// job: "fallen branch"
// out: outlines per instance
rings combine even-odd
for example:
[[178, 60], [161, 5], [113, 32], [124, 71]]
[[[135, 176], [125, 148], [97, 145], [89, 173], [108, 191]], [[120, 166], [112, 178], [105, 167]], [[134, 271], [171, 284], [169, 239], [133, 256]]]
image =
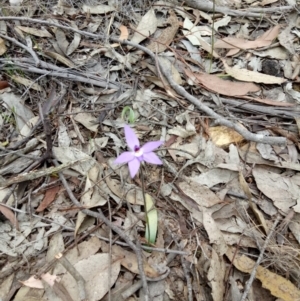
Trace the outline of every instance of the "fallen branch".
[[40, 60], [37, 55], [33, 49], [25, 45], [13, 38], [11, 38], [7, 36], [0, 33], [0, 37], [9, 41], [17, 45], [25, 50], [29, 53], [30, 53], [34, 60], [37, 67], [39, 66], [40, 62]]
[[[291, 6], [287, 6], [268, 8], [250, 8], [242, 10], [236, 10], [230, 9], [226, 7], [215, 5], [211, 2], [200, 0], [185, 0], [184, 5], [197, 9], [208, 12], [212, 12], [219, 13], [226, 15], [242, 17], [249, 17], [262, 19], [263, 15], [269, 14], [275, 14], [273, 13], [279, 14], [293, 10], [296, 7]], [[170, 0], [171, 2], [175, 3], [178, 1], [174, 0]]]
[[[31, 66], [31, 59], [17, 59], [11, 60], [5, 59], [1, 59], [0, 61], [4, 63], [15, 64], [18, 68], [28, 72], [45, 75], [49, 75], [60, 78], [64, 78], [68, 80], [78, 82], [90, 84], [94, 86], [99, 87], [113, 89], [119, 89], [120, 86], [129, 87], [128, 85], [123, 85], [111, 82], [103, 78], [93, 75], [84, 75], [86, 76], [75, 74], [79, 72], [67, 69], [61, 68], [52, 64], [47, 63], [40, 60], [39, 64], [41, 68]], [[22, 62], [26, 60], [26, 63]], [[55, 69], [52, 67], [55, 66]]]

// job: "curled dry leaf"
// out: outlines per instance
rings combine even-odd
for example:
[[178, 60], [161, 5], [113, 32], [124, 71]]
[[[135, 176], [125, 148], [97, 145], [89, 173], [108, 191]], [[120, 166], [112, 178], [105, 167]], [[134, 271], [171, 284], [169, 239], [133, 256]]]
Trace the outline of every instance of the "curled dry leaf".
[[36, 210], [36, 212], [41, 212], [45, 210], [55, 199], [56, 195], [60, 189], [62, 187], [60, 186], [56, 186], [49, 188], [46, 192], [42, 202], [41, 202]]
[[42, 93], [43, 89], [40, 85], [33, 81], [23, 77], [16, 75], [11, 76], [11, 77], [14, 81], [23, 85], [31, 89], [35, 90]]
[[105, 14], [109, 12], [115, 11], [117, 9], [114, 6], [110, 5], [99, 5], [95, 6], [83, 5], [82, 8], [83, 12], [93, 14]]
[[52, 36], [46, 29], [42, 28], [43, 29], [38, 29], [34, 27], [17, 26], [15, 27], [21, 30], [26, 33], [39, 37], [47, 37], [51, 38]]
[[67, 66], [71, 68], [75, 68], [75, 67], [74, 63], [70, 61], [70, 60], [59, 54], [51, 51], [45, 51], [44, 53], [49, 56], [57, 60]]
[[276, 37], [278, 36], [280, 27], [281, 26], [277, 25], [266, 32], [261, 36], [255, 40], [253, 41], [232, 37], [227, 37], [221, 40], [217, 40], [213, 47], [217, 48], [234, 49], [238, 48], [239, 50], [242, 49], [253, 49], [261, 47], [269, 46]]
[[8, 208], [3, 205], [0, 204], [0, 212], [10, 221], [12, 225], [14, 225], [17, 230], [19, 230], [19, 226], [18, 221], [15, 215], [12, 210]]
[[223, 62], [225, 69], [226, 73], [235, 78], [241, 81], [254, 82], [258, 83], [271, 84], [281, 84], [287, 81], [286, 80], [286, 79], [269, 75], [264, 74], [257, 72], [252, 71], [245, 69], [232, 68], [228, 66], [224, 59], [222, 62]]
[[[84, 259], [75, 264], [74, 267], [81, 275], [85, 281], [85, 287], [87, 295], [89, 301], [101, 300], [111, 287], [116, 281], [120, 271], [120, 257], [114, 257], [110, 259], [110, 254], [104, 253], [93, 255], [86, 259]], [[80, 301], [79, 294], [78, 286], [75, 279], [68, 273], [63, 276], [61, 283], [68, 291], [74, 301]]]
[[5, 40], [1, 38], [0, 39], [0, 56], [4, 54], [7, 50], [7, 48], [5, 44]]
[[147, 48], [155, 53], [159, 53], [164, 51], [167, 49], [168, 45], [170, 45], [174, 38], [175, 34], [176, 34], [179, 27], [179, 22], [176, 15], [173, 10], [170, 10], [170, 15], [166, 23], [171, 25], [161, 31], [159, 36], [150, 42], [150, 43], [147, 47]]
[[[291, 301], [300, 300], [300, 290], [295, 286], [288, 280], [278, 275], [259, 265], [256, 272], [256, 278], [260, 280], [262, 284], [262, 286], [270, 291], [272, 295], [285, 301]], [[236, 268], [241, 271], [250, 274], [256, 262], [245, 255], [239, 255], [235, 248], [229, 247], [226, 253], [226, 255]]]
[[216, 251], [212, 248], [210, 265], [207, 276], [208, 279], [211, 284], [212, 290], [212, 294], [211, 292], [214, 301], [223, 301], [224, 294], [225, 290], [225, 285], [224, 280], [226, 268], [225, 266], [225, 262], [223, 256], [219, 256]]
[[[121, 265], [128, 269], [130, 271], [136, 274], [140, 274], [140, 271], [138, 265], [136, 254], [125, 250], [125, 249], [119, 246], [113, 244], [112, 249], [112, 254], [118, 257], [121, 257]], [[146, 276], [150, 278], [156, 278], [160, 275], [159, 274], [146, 260], [143, 261], [143, 265], [144, 271]]]
[[244, 139], [241, 135], [232, 129], [225, 126], [218, 126], [214, 127], [210, 127], [209, 130], [210, 137], [215, 144], [219, 147], [223, 147], [224, 148], [231, 144], [232, 143], [239, 143], [243, 141]]
[[296, 205], [296, 201], [299, 197], [299, 180], [296, 175], [291, 177], [289, 177], [269, 171], [265, 168], [259, 166], [255, 166], [253, 170], [253, 175], [259, 190], [268, 197], [273, 200], [275, 206], [284, 212], [288, 213], [292, 206]]
[[0, 81], [0, 90], [4, 89], [8, 87], [9, 87], [9, 83], [6, 81]]
[[232, 96], [242, 96], [252, 92], [256, 92], [260, 90], [258, 86], [252, 83], [236, 82], [231, 81], [222, 79], [216, 75], [204, 73], [202, 72], [198, 74], [194, 73], [187, 69], [185, 69], [186, 75], [190, 77], [193, 81], [196, 80], [200, 84], [201, 84], [206, 88], [210, 90], [223, 95]]

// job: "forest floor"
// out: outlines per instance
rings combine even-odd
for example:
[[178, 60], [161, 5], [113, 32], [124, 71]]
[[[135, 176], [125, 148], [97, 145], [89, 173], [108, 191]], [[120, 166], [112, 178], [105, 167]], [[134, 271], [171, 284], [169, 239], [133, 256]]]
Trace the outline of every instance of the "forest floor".
[[177, 4], [171, 1], [125, 1], [2, 0], [0, 13], [0, 301], [47, 300], [51, 301], [144, 300], [251, 301], [300, 300], [300, 56], [300, 25], [299, 8], [294, 0], [232, 1], [214, 3], [190, 0]]

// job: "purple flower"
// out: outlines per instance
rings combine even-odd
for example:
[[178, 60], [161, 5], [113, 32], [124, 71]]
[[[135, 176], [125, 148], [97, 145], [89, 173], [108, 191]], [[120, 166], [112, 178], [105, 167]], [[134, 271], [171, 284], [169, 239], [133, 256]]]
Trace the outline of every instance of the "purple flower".
[[141, 162], [145, 161], [146, 162], [159, 165], [163, 164], [161, 160], [158, 157], [153, 151], [163, 144], [163, 141], [156, 141], [148, 142], [141, 147], [138, 139], [133, 130], [127, 125], [125, 125], [124, 128], [126, 142], [130, 150], [130, 151], [122, 153], [115, 161], [116, 164], [128, 163], [130, 174], [132, 178], [136, 175], [139, 169]]

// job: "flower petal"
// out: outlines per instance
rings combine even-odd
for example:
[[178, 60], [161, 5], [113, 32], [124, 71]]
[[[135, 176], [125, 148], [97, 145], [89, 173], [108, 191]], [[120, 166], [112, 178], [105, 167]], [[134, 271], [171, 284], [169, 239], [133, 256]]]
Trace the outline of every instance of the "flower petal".
[[143, 156], [144, 161], [145, 161], [152, 164], [160, 165], [164, 164], [162, 162], [157, 155], [153, 152], [148, 152], [150, 153], [144, 153]]
[[137, 173], [139, 169], [140, 165], [140, 161], [136, 158], [133, 158], [135, 159], [129, 162], [128, 163], [129, 170], [130, 172], [131, 178], [135, 178], [134, 177]]
[[139, 141], [134, 131], [127, 125], [125, 125], [124, 128], [126, 142], [128, 146], [131, 150], [134, 150], [135, 147], [139, 147], [140, 145]]
[[114, 162], [116, 164], [128, 163], [129, 162], [136, 158], [135, 157], [133, 153], [131, 152], [123, 152], [122, 154], [118, 156]]
[[165, 142], [163, 141], [150, 141], [152, 142], [147, 142], [146, 144], [142, 146], [143, 152], [146, 153], [151, 152], [156, 149]]

